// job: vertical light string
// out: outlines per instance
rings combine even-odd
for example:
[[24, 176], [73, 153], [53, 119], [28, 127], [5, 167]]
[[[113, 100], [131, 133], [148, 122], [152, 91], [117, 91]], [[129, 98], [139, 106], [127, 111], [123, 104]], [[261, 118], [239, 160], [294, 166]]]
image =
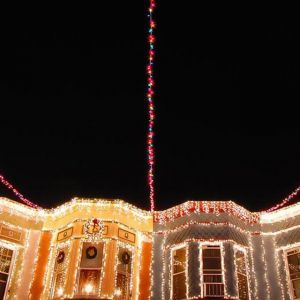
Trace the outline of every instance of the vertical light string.
[[17, 198], [27, 205], [34, 208], [39, 208], [39, 206], [33, 203], [22, 195], [10, 182], [6, 180], [4, 176], [0, 174], [0, 181], [4, 186], [10, 190], [15, 194]]
[[155, 49], [154, 45], [155, 43], [155, 39], [154, 30], [156, 25], [153, 16], [154, 11], [156, 5], [155, 0], [150, 0], [148, 11], [149, 24], [148, 37], [149, 48], [147, 70], [147, 83], [148, 81], [147, 90], [148, 110], [149, 114], [148, 127], [147, 143], [148, 161], [148, 180], [149, 190], [150, 208], [152, 213], [155, 208], [155, 198], [154, 175], [155, 159], [154, 136], [155, 112], [154, 99], [153, 101], [154, 93], [154, 88], [153, 69], [155, 53]]

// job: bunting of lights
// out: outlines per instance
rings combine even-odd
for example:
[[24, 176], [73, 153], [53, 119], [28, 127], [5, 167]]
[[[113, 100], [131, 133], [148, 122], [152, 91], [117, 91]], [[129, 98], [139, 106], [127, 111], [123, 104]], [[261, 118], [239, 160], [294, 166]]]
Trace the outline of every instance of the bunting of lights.
[[153, 16], [154, 11], [156, 5], [155, 0], [150, 0], [148, 11], [149, 25], [148, 39], [149, 47], [148, 59], [147, 70], [147, 79], [148, 85], [147, 90], [148, 110], [149, 114], [148, 127], [147, 146], [148, 158], [148, 182], [150, 193], [149, 192], [150, 204], [151, 212], [153, 212], [155, 207], [155, 203], [154, 174], [155, 160], [154, 135], [155, 110], [153, 98], [154, 94], [154, 88], [153, 69], [155, 53], [155, 46], [154, 48], [155, 41], [155, 37], [154, 30], [156, 25]]
[[3, 185], [14, 193], [18, 199], [19, 199], [24, 203], [29, 206], [34, 208], [38, 208], [40, 207], [33, 203], [22, 195], [10, 182], [5, 179], [3, 175], [0, 174], [0, 181]]
[[276, 210], [286, 205], [294, 198], [299, 194], [300, 190], [300, 186], [298, 186], [294, 191], [281, 201], [281, 202], [267, 210], [265, 211], [267, 212], [271, 212]]

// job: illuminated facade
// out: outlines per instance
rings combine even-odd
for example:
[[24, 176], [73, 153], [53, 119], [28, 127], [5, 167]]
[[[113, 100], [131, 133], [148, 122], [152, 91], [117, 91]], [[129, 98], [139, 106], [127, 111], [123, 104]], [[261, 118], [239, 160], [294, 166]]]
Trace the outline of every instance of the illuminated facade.
[[113, 299], [117, 300], [140, 299], [166, 300], [171, 299], [260, 299], [264, 300], [285, 299], [300, 299], [300, 203], [272, 212], [252, 213], [230, 201], [217, 202], [203, 201], [191, 201], [164, 211], [152, 213], [137, 208], [120, 200], [75, 199], [63, 205], [51, 210], [31, 208], [6, 198], [0, 198], [0, 299]]
[[120, 200], [109, 201], [90, 199], [75, 199], [53, 210], [36, 210], [4, 198], [0, 198], [0, 299], [75, 299], [148, 299], [150, 294], [150, 270], [153, 224], [151, 212], [143, 211]]

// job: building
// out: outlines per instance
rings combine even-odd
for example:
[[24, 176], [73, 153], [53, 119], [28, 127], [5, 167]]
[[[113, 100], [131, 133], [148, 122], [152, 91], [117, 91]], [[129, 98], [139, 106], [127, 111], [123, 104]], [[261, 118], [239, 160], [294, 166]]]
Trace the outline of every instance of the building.
[[94, 299], [148, 299], [150, 294], [150, 278], [149, 274], [151, 259], [151, 255], [153, 224], [151, 213], [139, 209], [119, 200], [111, 201], [87, 199], [74, 199], [70, 202], [51, 210], [37, 210], [4, 198], [0, 198], [0, 299], [74, 299]]
[[118, 300], [137, 299], [143, 300], [148, 299], [158, 300], [163, 299], [260, 299], [264, 300], [289, 299], [300, 299], [300, 203], [271, 212], [253, 213], [231, 201], [189, 201], [164, 211], [152, 213], [137, 208], [120, 200], [80, 199], [76, 198], [65, 204], [53, 209], [34, 209], [6, 198], [0, 198], [0, 299], [114, 299]]

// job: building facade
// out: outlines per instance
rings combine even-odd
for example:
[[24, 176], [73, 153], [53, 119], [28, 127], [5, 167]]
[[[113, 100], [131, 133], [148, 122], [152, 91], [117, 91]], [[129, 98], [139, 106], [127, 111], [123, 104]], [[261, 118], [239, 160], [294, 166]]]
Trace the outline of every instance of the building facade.
[[300, 299], [300, 203], [272, 212], [252, 213], [231, 201], [189, 201], [167, 210], [152, 213], [137, 208], [120, 200], [76, 199], [54, 209], [34, 209], [5, 198], [0, 198], [0, 299], [114, 299], [118, 300], [141, 299], [161, 300], [208, 299], [259, 299], [263, 300], [290, 299]]
[[88, 199], [75, 199], [53, 210], [33, 209], [7, 199], [0, 198], [0, 299], [77, 299], [146, 299], [150, 297], [150, 278], [149, 273], [151, 260], [153, 223], [152, 215], [148, 211], [143, 211], [119, 200], [112, 201]]

